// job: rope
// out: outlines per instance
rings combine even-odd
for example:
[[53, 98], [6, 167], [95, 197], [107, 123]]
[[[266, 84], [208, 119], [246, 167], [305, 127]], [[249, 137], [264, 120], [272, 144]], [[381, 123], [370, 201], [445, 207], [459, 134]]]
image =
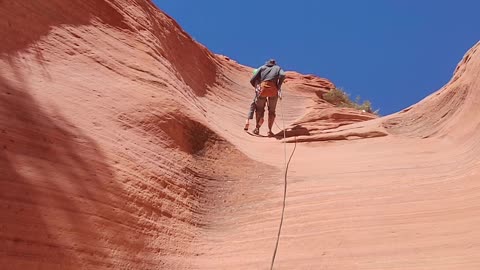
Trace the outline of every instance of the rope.
[[[286, 203], [287, 183], [287, 179], [288, 169], [290, 162], [296, 149], [297, 144], [296, 141], [296, 136], [295, 139], [295, 143], [294, 148], [289, 158], [288, 163], [287, 161], [287, 157], [286, 142], [284, 141], [284, 163], [285, 167], [284, 182], [284, 187], [283, 202], [281, 218], [275, 247], [272, 258], [270, 269], [273, 270], [273, 268], [278, 248], [280, 236], [284, 218], [284, 215]], [[283, 137], [285, 141], [286, 138], [285, 121], [283, 111], [283, 104], [281, 100], [280, 99], [281, 107], [281, 114], [283, 126]], [[277, 127], [279, 126], [275, 123]]]

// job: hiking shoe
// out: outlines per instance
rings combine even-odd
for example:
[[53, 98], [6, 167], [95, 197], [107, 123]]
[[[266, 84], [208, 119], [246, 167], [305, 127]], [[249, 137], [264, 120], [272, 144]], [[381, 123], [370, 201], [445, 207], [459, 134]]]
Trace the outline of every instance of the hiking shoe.
[[273, 132], [270, 131], [267, 133], [268, 137], [274, 137], [275, 136]]
[[253, 131], [254, 134], [257, 135], [259, 134], [259, 128], [255, 128]]
[[246, 131], [248, 131], [249, 125], [250, 124], [246, 123], [244, 129]]

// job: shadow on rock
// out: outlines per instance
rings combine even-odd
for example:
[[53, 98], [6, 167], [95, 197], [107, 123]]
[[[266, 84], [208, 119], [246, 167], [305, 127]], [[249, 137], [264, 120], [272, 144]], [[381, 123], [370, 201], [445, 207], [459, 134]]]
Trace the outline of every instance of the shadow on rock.
[[310, 131], [306, 128], [300, 125], [296, 125], [291, 128], [288, 128], [279, 132], [276, 135], [275, 133], [275, 138], [279, 140], [286, 138], [293, 137], [302, 136], [306, 136], [310, 135]]
[[137, 237], [139, 229], [132, 226], [134, 220], [128, 205], [125, 193], [115, 181], [114, 172], [107, 162], [105, 155], [95, 141], [74, 126], [61, 116], [46, 112], [29, 93], [27, 88], [0, 76], [0, 170], [2, 174], [0, 182], [0, 218], [0, 263], [11, 269], [56, 269], [91, 268], [94, 264], [97, 269], [131, 265], [139, 257], [138, 253], [144, 246], [142, 239]]

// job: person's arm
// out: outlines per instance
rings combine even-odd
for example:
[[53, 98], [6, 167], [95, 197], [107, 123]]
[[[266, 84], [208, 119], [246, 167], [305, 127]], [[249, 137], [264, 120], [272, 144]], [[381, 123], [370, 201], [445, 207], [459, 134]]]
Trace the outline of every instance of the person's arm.
[[278, 82], [278, 89], [280, 90], [283, 83], [286, 77], [286, 75], [284, 71], [282, 70], [284, 69], [280, 69], [279, 73]]
[[281, 87], [284, 81], [286, 76], [284, 71], [282, 70], [284, 69], [280, 69], [277, 83], [278, 89], [278, 95], [281, 100], [283, 96], [282, 89]]
[[254, 87], [259, 83], [260, 79], [261, 68], [258, 68], [256, 73], [254, 74], [250, 80], [251, 85]]

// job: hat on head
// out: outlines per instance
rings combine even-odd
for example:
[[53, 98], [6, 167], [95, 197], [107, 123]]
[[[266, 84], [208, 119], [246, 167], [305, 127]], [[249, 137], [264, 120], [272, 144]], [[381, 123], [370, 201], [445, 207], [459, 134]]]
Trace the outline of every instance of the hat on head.
[[272, 58], [273, 59], [269, 59], [266, 63], [266, 64], [270, 64], [275, 65], [276, 64], [276, 60]]

